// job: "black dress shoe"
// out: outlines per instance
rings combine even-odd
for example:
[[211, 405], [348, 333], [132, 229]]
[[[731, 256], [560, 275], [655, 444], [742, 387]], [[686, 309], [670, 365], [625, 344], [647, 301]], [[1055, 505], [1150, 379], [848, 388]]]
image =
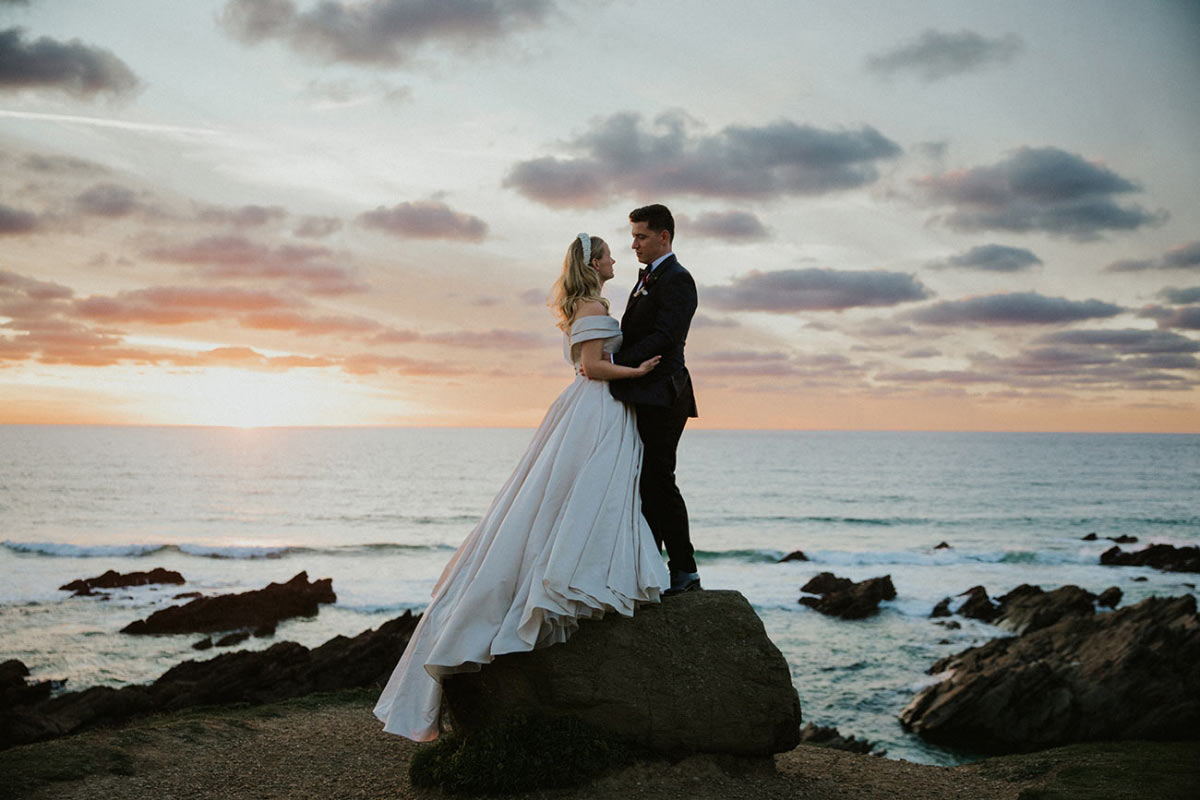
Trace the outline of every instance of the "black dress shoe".
[[671, 596], [702, 589], [699, 574], [695, 572], [678, 572], [671, 571], [671, 587], [663, 592], [663, 596]]

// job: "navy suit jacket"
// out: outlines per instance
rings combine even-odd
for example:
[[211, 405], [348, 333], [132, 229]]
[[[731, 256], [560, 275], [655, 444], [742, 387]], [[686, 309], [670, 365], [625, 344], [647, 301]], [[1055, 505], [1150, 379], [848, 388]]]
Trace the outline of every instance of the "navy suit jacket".
[[615, 364], [634, 367], [656, 354], [662, 357], [658, 366], [647, 375], [637, 378], [611, 381], [609, 385], [613, 396], [626, 403], [668, 407], [684, 404], [688, 416], [695, 417], [697, 413], [691, 381], [684, 359], [684, 348], [689, 327], [697, 307], [697, 295], [694, 279], [673, 255], [661, 262], [651, 275], [652, 280], [644, 293], [631, 293], [620, 324], [624, 337], [621, 350], [612, 357]]

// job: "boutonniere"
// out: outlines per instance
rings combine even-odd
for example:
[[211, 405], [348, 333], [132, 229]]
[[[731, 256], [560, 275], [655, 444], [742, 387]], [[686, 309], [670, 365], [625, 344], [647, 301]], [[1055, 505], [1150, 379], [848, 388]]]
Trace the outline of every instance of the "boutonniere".
[[650, 272], [650, 273], [644, 281], [636, 296], [647, 296], [659, 278], [661, 271], [657, 269]]

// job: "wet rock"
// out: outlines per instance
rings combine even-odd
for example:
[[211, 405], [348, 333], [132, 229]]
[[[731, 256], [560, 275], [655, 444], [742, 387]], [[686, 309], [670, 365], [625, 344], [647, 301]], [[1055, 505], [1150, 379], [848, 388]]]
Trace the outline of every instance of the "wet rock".
[[276, 626], [273, 622], [272, 624], [263, 625], [258, 627], [252, 632], [254, 637], [261, 638], [274, 636], [276, 632]]
[[793, 561], [809, 561], [808, 557], [800, 550], [796, 550], [786, 555], [780, 559], [778, 563]]
[[274, 702], [287, 698], [353, 687], [376, 687], [381, 689], [397, 663], [419, 618], [406, 611], [404, 615], [353, 637], [338, 636], [312, 650], [294, 642], [280, 642], [263, 651], [231, 651], [207, 660], [188, 660], [171, 668], [151, 684], [121, 687], [94, 687], [80, 692], [70, 692], [39, 702], [26, 704], [0, 714], [0, 749], [72, 733], [99, 725], [116, 723], [145, 713], [171, 711], [192, 706]]
[[241, 631], [228, 634], [216, 640], [215, 647], [226, 647], [238, 644], [248, 639], [250, 635], [248, 631]]
[[951, 602], [951, 597], [946, 597], [934, 606], [930, 614], [930, 618], [944, 617], [952, 615], [949, 607]]
[[949, 549], [952, 547], [945, 541], [943, 541], [934, 547], [935, 550], [945, 549]]
[[1165, 544], [1155, 544], [1133, 552], [1124, 552], [1116, 545], [1100, 555], [1100, 564], [1110, 566], [1147, 566], [1164, 571], [1177, 572], [1200, 572], [1200, 546], [1187, 546], [1177, 547]]
[[1086, 541], [1094, 541], [1098, 540], [1098, 535], [1094, 532], [1092, 532], [1082, 537], [1081, 536], [1081, 540]]
[[1129, 535], [1122, 535], [1115, 537], [1104, 537], [1118, 544], [1129, 544], [1139, 542], [1138, 537]]
[[567, 642], [530, 652], [501, 655], [478, 672], [454, 674], [444, 681], [445, 697], [456, 729], [469, 736], [518, 711], [539, 715], [572, 715], [618, 739], [661, 753], [680, 754], [699, 752], [762, 756], [793, 749], [800, 741], [800, 706], [787, 661], [768, 637], [758, 617], [742, 594], [732, 591], [691, 592], [640, 608], [631, 619], [608, 613], [603, 619], [584, 621]]
[[1103, 591], [1096, 599], [1096, 604], [1103, 607], [1114, 608], [1119, 604], [1123, 596], [1123, 592], [1120, 588], [1113, 586]]
[[[845, 737], [841, 734], [836, 727], [818, 726], [809, 722], [801, 731], [801, 742], [805, 744], [820, 746], [862, 754], [870, 754], [877, 747], [876, 743], [864, 739], [860, 740], [853, 736]], [[872, 754], [881, 756], [885, 754], [887, 750], [880, 750]]]
[[879, 603], [884, 600], [893, 600], [897, 595], [889, 575], [873, 578], [856, 583], [843, 578], [838, 578], [831, 573], [822, 573], [801, 588], [807, 592], [822, 592], [821, 598], [801, 597], [798, 602], [813, 608], [821, 613], [846, 619], [862, 619], [877, 612]]
[[1000, 609], [994, 621], [999, 627], [1021, 634], [1045, 628], [1068, 616], [1089, 616], [1093, 614], [1096, 596], [1074, 585], [1069, 585], [1047, 592], [1038, 587], [1025, 584], [999, 598]]
[[305, 571], [285, 583], [271, 583], [264, 589], [235, 594], [198, 598], [184, 605], [158, 610], [146, 619], [133, 622], [122, 629], [123, 633], [136, 634], [187, 633], [206, 633], [246, 628], [251, 630], [274, 625], [281, 620], [299, 616], [312, 616], [318, 612], [319, 604], [336, 602], [330, 578], [310, 582]]
[[899, 716], [902, 724], [928, 741], [969, 751], [993, 753], [1022, 752], [1086, 741], [1135, 739], [1195, 740], [1200, 734], [1200, 624], [1195, 597], [1188, 595], [1176, 598], [1151, 598], [1119, 610], [1084, 616], [1071, 613], [1052, 625], [1019, 636], [1000, 638], [937, 661], [928, 672], [948, 677], [918, 693]]
[[821, 572], [808, 581], [801, 589], [802, 592], [817, 594], [824, 594], [852, 587], [853, 583], [850, 579], [837, 577], [831, 572]]
[[206, 650], [213, 647], [213, 641], [212, 637], [206, 637], [192, 644], [192, 648], [196, 650]]
[[959, 597], [966, 596], [967, 600], [958, 608], [957, 613], [962, 616], [981, 620], [985, 622], [992, 622], [1000, 611], [989, 598], [983, 586], [975, 586], [960, 594]]
[[1144, 582], [1149, 581], [1147, 580], [1149, 579], [1144, 576], [1138, 576], [1131, 579], [1134, 582]]
[[59, 587], [59, 589], [74, 592], [74, 596], [85, 596], [93, 594], [95, 589], [103, 589], [156, 584], [184, 584], [185, 580], [180, 573], [162, 568], [156, 568], [150, 571], [131, 572], [122, 574], [110, 569], [98, 577], [76, 580]]
[[196, 591], [191, 592], [187, 592], [173, 595], [172, 599], [191, 599], [200, 598], [204, 596], [202, 592]]
[[952, 620], [945, 621], [939, 621], [935, 623], [944, 627], [949, 630], [956, 630], [961, 629], [962, 625], [958, 621]]

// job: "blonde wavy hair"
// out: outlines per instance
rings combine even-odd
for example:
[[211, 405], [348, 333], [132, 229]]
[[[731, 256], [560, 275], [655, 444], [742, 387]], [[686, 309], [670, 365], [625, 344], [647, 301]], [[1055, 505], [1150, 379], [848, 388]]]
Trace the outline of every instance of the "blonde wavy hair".
[[[567, 330], [580, 304], [587, 301], [597, 301], [602, 303], [607, 311], [609, 303], [601, 294], [603, 283], [597, 270], [589, 263], [584, 263], [583, 244], [577, 236], [568, 248], [564, 260], [562, 273], [553, 286], [548, 304], [558, 319], [558, 325], [562, 330]], [[601, 254], [609, 246], [599, 237], [590, 237], [592, 259]]]

